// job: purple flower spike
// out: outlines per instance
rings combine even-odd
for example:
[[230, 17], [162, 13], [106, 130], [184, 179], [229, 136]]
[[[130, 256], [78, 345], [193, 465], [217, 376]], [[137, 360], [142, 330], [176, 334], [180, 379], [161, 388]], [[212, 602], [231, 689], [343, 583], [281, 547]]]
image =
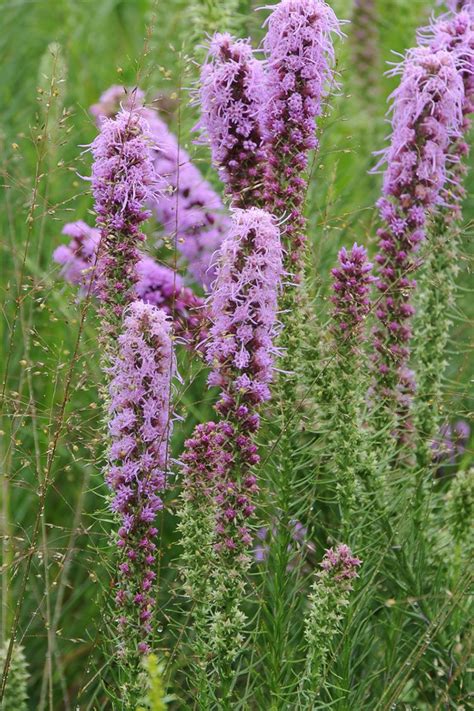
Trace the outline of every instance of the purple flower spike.
[[[100, 230], [91, 227], [82, 221], [67, 223], [61, 233], [72, 238], [70, 243], [61, 245], [54, 251], [53, 256], [54, 261], [62, 266], [61, 273], [65, 281], [81, 287], [82, 291], [87, 292], [90, 280], [93, 276], [97, 276], [94, 271], [100, 239]], [[94, 294], [97, 285], [92, 285], [91, 289]]]
[[318, 144], [315, 134], [315, 118], [321, 115], [323, 101], [333, 76], [334, 53], [331, 36], [341, 34], [338, 20], [332, 9], [323, 0], [282, 0], [273, 10], [268, 20], [268, 31], [263, 43], [267, 61], [267, 103], [265, 117], [264, 137], [268, 145], [268, 161], [266, 181], [266, 200], [269, 210], [279, 216], [285, 215], [289, 217], [285, 235], [288, 246], [288, 268], [298, 280], [302, 269], [305, 240], [304, 230], [305, 222], [302, 212], [306, 188], [304, 173], [308, 163], [308, 152]]
[[114, 86], [102, 95], [99, 103], [91, 107], [91, 112], [100, 121], [101, 117], [115, 115], [121, 102], [125, 107], [132, 105], [134, 109], [146, 122], [153, 137], [153, 142], [150, 146], [150, 154], [159, 182], [158, 188], [149, 205], [163, 229], [164, 236], [176, 243], [176, 247], [186, 262], [193, 280], [208, 288], [214, 276], [212, 264], [214, 255], [219, 248], [228, 225], [228, 218], [220, 198], [193, 163], [189, 155], [178, 143], [176, 138], [155, 111], [144, 106], [144, 94], [139, 89], [127, 90], [122, 87]]
[[201, 114], [200, 126], [204, 135], [209, 139], [213, 159], [230, 194], [236, 207], [259, 206], [263, 195], [264, 150], [261, 124], [265, 82], [263, 64], [255, 58], [249, 40], [234, 39], [230, 34], [217, 34], [212, 38], [207, 62], [201, 70], [201, 85], [200, 92]]
[[154, 306], [136, 301], [125, 310], [122, 334], [118, 337], [118, 355], [109, 370], [110, 379], [109, 431], [111, 440], [106, 478], [113, 495], [110, 506], [120, 521], [117, 543], [121, 560], [116, 586], [116, 600], [120, 613], [120, 626], [127, 645], [130, 636], [143, 642], [152, 630], [149, 620], [155, 604], [152, 591], [154, 585], [156, 557], [156, 515], [163, 507], [161, 496], [167, 485], [169, 440], [171, 429], [170, 413], [171, 381], [175, 373], [175, 364], [171, 336], [171, 324], [164, 312]]
[[334, 580], [350, 589], [352, 580], [358, 576], [357, 569], [362, 564], [361, 560], [353, 556], [351, 549], [345, 544], [340, 544], [335, 548], [326, 549], [325, 555], [321, 563], [321, 568]]
[[217, 532], [229, 549], [228, 542], [236, 537], [248, 548], [251, 542], [246, 535], [238, 530], [253, 513], [252, 494], [257, 491], [256, 479], [252, 476], [247, 477], [242, 474], [259, 460], [256, 447], [253, 443], [253, 433], [259, 428], [258, 405], [270, 398], [269, 384], [273, 375], [273, 361], [276, 351], [273, 344], [277, 331], [277, 301], [282, 275], [282, 250], [278, 229], [272, 217], [262, 209], [253, 208], [246, 210], [234, 210], [231, 230], [222, 246], [216, 279], [209, 302], [211, 326], [207, 351], [207, 360], [212, 369], [208, 384], [219, 386], [223, 392], [216, 408], [221, 416], [230, 420], [228, 436], [231, 451], [236, 448], [232, 458], [239, 457], [239, 483], [225, 480], [217, 484]]
[[[210, 316], [212, 324], [207, 352], [207, 361], [211, 367], [210, 384], [221, 386], [227, 397], [232, 398], [241, 405], [253, 406], [269, 398], [268, 384], [272, 379], [275, 350], [273, 343], [277, 327], [277, 301], [282, 275], [282, 250], [278, 229], [270, 214], [257, 208], [245, 210], [234, 210], [232, 226], [222, 246], [216, 279], [209, 302]], [[226, 410], [226, 398], [218, 407]]]
[[116, 336], [124, 307], [135, 298], [134, 287], [136, 280], [136, 265], [139, 259], [138, 245], [146, 239], [139, 229], [141, 224], [151, 214], [143, 208], [152, 201], [158, 188], [156, 177], [149, 150], [153, 142], [146, 123], [138, 114], [121, 111], [115, 119], [103, 118], [99, 134], [92, 144], [91, 149], [94, 159], [92, 171], [92, 185], [98, 226], [101, 232], [98, 260], [99, 288], [103, 314], [108, 324], [108, 336]]
[[419, 47], [408, 52], [403, 64], [396, 70], [403, 72], [401, 83], [393, 94], [392, 142], [381, 160], [387, 164], [384, 177], [384, 196], [378, 203], [382, 219], [387, 225], [378, 231], [380, 251], [376, 258], [379, 268], [378, 288], [381, 293], [376, 312], [379, 323], [375, 330], [375, 357], [377, 388], [384, 402], [400, 402], [400, 396], [404, 399], [402, 412], [405, 408], [407, 380], [404, 376], [409, 358], [411, 334], [409, 323], [414, 311], [411, 301], [411, 293], [416, 285], [412, 277], [418, 266], [417, 251], [425, 236], [427, 218], [437, 206], [446, 202], [446, 185], [449, 180], [450, 146], [461, 130], [464, 93], [463, 82], [450, 53], [441, 50], [437, 52], [425, 47]]
[[349, 252], [344, 247], [340, 251], [338, 257], [340, 266], [332, 270], [334, 295], [330, 298], [334, 304], [333, 317], [336, 323], [335, 335], [339, 343], [347, 343], [350, 348], [354, 347], [356, 343], [362, 339], [362, 325], [370, 310], [369, 292], [374, 278], [371, 274], [372, 264], [367, 261], [367, 253], [365, 248], [355, 243]]

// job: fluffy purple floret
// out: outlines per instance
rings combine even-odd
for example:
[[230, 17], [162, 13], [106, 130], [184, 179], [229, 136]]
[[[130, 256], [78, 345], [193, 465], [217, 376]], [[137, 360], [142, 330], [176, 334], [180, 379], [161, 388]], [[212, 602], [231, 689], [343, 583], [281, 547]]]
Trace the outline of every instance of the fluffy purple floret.
[[163, 310], [136, 300], [124, 311], [123, 333], [119, 336], [117, 356], [110, 369], [109, 431], [111, 442], [109, 451], [106, 479], [112, 493], [111, 506], [120, 523], [117, 542], [121, 555], [116, 585], [116, 601], [120, 611], [119, 623], [125, 636], [131, 634], [142, 641], [152, 632], [152, 614], [155, 604], [153, 592], [156, 562], [156, 515], [163, 507], [161, 496], [167, 485], [171, 417], [170, 413], [171, 381], [176, 370], [171, 337], [171, 323]]
[[230, 34], [217, 34], [211, 40], [207, 62], [202, 66], [200, 92], [201, 118], [199, 126], [210, 144], [213, 159], [236, 207], [258, 206], [262, 201], [265, 152], [262, 135], [262, 111], [265, 101], [265, 80], [263, 63], [255, 58], [250, 41], [233, 38]]
[[91, 149], [94, 158], [91, 180], [98, 226], [101, 232], [100, 247], [98, 257], [98, 288], [100, 295], [101, 309], [106, 325], [104, 332], [110, 342], [116, 337], [124, 307], [135, 298], [136, 265], [140, 257], [138, 247], [145, 238], [139, 226], [151, 214], [143, 207], [152, 201], [158, 189], [158, 185], [150, 151], [153, 141], [146, 122], [138, 113], [122, 111], [113, 119], [103, 118], [100, 125], [100, 132], [92, 144]]
[[462, 109], [464, 97], [463, 82], [450, 53], [442, 50], [436, 52], [424, 46], [409, 51], [398, 71], [402, 72], [401, 83], [392, 95], [393, 109], [391, 144], [385, 153], [382, 162], [386, 162], [383, 191], [384, 195], [378, 204], [385, 227], [378, 231], [380, 251], [376, 258], [379, 268], [378, 288], [380, 292], [376, 313], [379, 323], [375, 330], [375, 359], [379, 392], [384, 400], [396, 400], [407, 384], [402, 382], [409, 358], [411, 333], [409, 322], [414, 312], [411, 302], [411, 293], [415, 285], [412, 276], [418, 265], [417, 251], [425, 236], [427, 218], [436, 206], [446, 201], [446, 186], [450, 178], [450, 147], [459, 134], [462, 123]]
[[337, 547], [326, 550], [325, 555], [321, 563], [322, 569], [333, 579], [340, 584], [346, 585], [350, 589], [352, 580], [358, 576], [357, 569], [362, 564], [361, 560], [353, 556], [351, 549], [345, 544], [339, 544]]
[[361, 326], [370, 311], [370, 289], [374, 278], [371, 273], [372, 265], [367, 259], [367, 252], [365, 248], [355, 243], [349, 252], [343, 247], [338, 254], [339, 266], [332, 270], [333, 282], [333, 295], [330, 300], [334, 303], [333, 318], [336, 323], [335, 332], [337, 338], [343, 342], [347, 341], [348, 347], [352, 347], [362, 338], [362, 331]]
[[274, 7], [268, 21], [268, 30], [264, 42], [264, 49], [267, 60], [267, 105], [265, 111], [264, 137], [268, 145], [268, 161], [266, 181], [266, 200], [270, 210], [278, 215], [288, 215], [286, 238], [288, 245], [288, 260], [296, 276], [301, 272], [305, 239], [304, 231], [305, 223], [302, 212], [306, 188], [304, 173], [308, 163], [308, 152], [318, 146], [315, 131], [315, 118], [322, 114], [322, 103], [333, 77], [334, 52], [331, 35], [340, 34], [339, 21], [331, 8], [322, 0], [283, 0]]
[[[53, 254], [54, 261], [62, 266], [61, 273], [65, 281], [81, 287], [82, 291], [87, 291], [88, 285], [92, 276], [96, 276], [94, 269], [96, 262], [97, 252], [100, 241], [100, 230], [91, 227], [84, 222], [80, 220], [65, 225], [61, 233], [72, 238], [68, 244], [63, 244], [56, 248]], [[91, 289], [94, 293], [94, 285]]]
[[226, 411], [238, 402], [252, 406], [269, 398], [268, 384], [272, 379], [275, 350], [273, 343], [277, 328], [277, 302], [282, 276], [282, 250], [278, 228], [270, 215], [261, 209], [253, 208], [246, 210], [234, 210], [232, 226], [222, 246], [212, 294], [209, 300], [210, 319], [212, 323], [207, 351], [207, 360], [212, 369], [209, 379], [210, 384], [222, 387], [225, 395], [219, 406], [221, 410]]
[[102, 95], [99, 103], [90, 108], [95, 117], [115, 115], [121, 102], [125, 106], [132, 104], [146, 122], [153, 137], [154, 145], [150, 148], [151, 156], [159, 182], [159, 189], [149, 205], [163, 229], [164, 236], [175, 241], [177, 249], [186, 261], [188, 269], [194, 281], [208, 288], [213, 278], [213, 258], [221, 243], [228, 225], [228, 218], [220, 198], [193, 163], [189, 155], [179, 144], [176, 138], [156, 112], [144, 106], [144, 94], [138, 89], [130, 90], [115, 85]]

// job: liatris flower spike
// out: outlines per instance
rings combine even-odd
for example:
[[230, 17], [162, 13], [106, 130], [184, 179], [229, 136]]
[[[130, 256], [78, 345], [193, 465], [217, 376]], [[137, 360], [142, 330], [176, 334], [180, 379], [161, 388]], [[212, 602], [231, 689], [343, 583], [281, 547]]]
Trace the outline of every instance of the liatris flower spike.
[[309, 600], [309, 607], [305, 622], [305, 638], [307, 647], [306, 658], [306, 667], [301, 686], [303, 697], [307, 703], [306, 709], [313, 709], [319, 692], [326, 662], [334, 636], [339, 631], [352, 587], [353, 580], [358, 576], [357, 571], [362, 561], [353, 556], [349, 547], [343, 543], [334, 548], [328, 549], [321, 563], [322, 571], [317, 574]]
[[212, 260], [222, 241], [228, 225], [228, 218], [220, 198], [193, 163], [189, 155], [178, 143], [176, 138], [156, 112], [144, 106], [144, 94], [139, 89], [127, 90], [123, 87], [113, 86], [102, 95], [98, 104], [91, 107], [91, 112], [100, 123], [103, 116], [115, 116], [119, 108], [120, 101], [126, 107], [133, 106], [147, 124], [154, 141], [150, 148], [150, 153], [153, 161], [158, 184], [158, 188], [149, 206], [162, 226], [164, 238], [174, 243], [186, 262], [188, 270], [194, 281], [208, 288], [213, 280]]
[[380, 276], [378, 287], [381, 296], [375, 313], [379, 321], [374, 340], [377, 390], [392, 416], [400, 401], [405, 410], [403, 398], [411, 387], [404, 379], [410, 352], [411, 330], [408, 323], [414, 311], [410, 296], [416, 282], [411, 278], [418, 265], [418, 247], [425, 237], [426, 222], [433, 209], [444, 200], [443, 190], [449, 178], [449, 148], [453, 139], [458, 135], [462, 123], [463, 83], [451, 55], [445, 51], [434, 52], [428, 48], [420, 47], [410, 51], [397, 71], [403, 71], [401, 83], [393, 94], [393, 111], [391, 143], [383, 158], [387, 165], [384, 177], [383, 197], [378, 203], [381, 216], [386, 226], [378, 231], [380, 251], [376, 258]]
[[150, 151], [153, 141], [146, 122], [137, 113], [122, 111], [113, 119], [103, 118], [100, 127], [100, 133], [91, 145], [94, 161], [92, 171], [92, 188], [94, 196], [97, 225], [101, 232], [101, 242], [99, 247], [98, 264], [100, 281], [99, 288], [101, 303], [100, 311], [106, 321], [105, 337], [109, 339], [117, 337], [124, 308], [135, 298], [136, 265], [140, 257], [138, 247], [145, 239], [140, 230], [140, 224], [151, 215], [144, 207], [154, 199], [158, 186]]
[[269, 210], [279, 216], [285, 215], [289, 218], [284, 236], [287, 248], [287, 268], [298, 278], [302, 269], [305, 239], [304, 230], [303, 204], [306, 188], [304, 173], [308, 163], [308, 152], [317, 147], [314, 121], [323, 111], [322, 103], [333, 77], [334, 52], [331, 35], [341, 35], [339, 21], [330, 6], [321, 0], [283, 0], [274, 7], [267, 21], [268, 28], [263, 47], [267, 61], [267, 91], [265, 115], [264, 137], [268, 145], [268, 167], [266, 179], [266, 203]]
[[[277, 301], [282, 275], [282, 251], [278, 229], [272, 217], [263, 210], [254, 208], [247, 210], [236, 210], [233, 214], [232, 228], [222, 246], [216, 279], [209, 302], [211, 326], [207, 351], [207, 360], [211, 368], [208, 384], [221, 387], [222, 395], [216, 407], [220, 415], [230, 421], [236, 441], [240, 463], [232, 474], [240, 479], [232, 484], [228, 481], [217, 482], [218, 498], [217, 530], [220, 550], [232, 551], [242, 546], [246, 550], [251, 542], [244, 522], [254, 508], [244, 491], [239, 491], [242, 484], [247, 488], [244, 474], [247, 467], [258, 462], [258, 457], [251, 436], [259, 427], [258, 406], [270, 398], [269, 384], [273, 375], [273, 360], [276, 353], [274, 342], [277, 331]], [[255, 490], [254, 476], [249, 478], [249, 490]], [[229, 516], [229, 509], [235, 510], [235, 516]], [[238, 535], [239, 525], [243, 527]]]
[[354, 350], [363, 336], [363, 324], [370, 310], [370, 289], [374, 278], [371, 273], [373, 265], [367, 260], [367, 252], [365, 248], [354, 243], [350, 251], [343, 247], [338, 254], [339, 266], [332, 270], [333, 282], [333, 293], [331, 300], [334, 306], [332, 315], [335, 322], [333, 330], [338, 344], [343, 350]]
[[364, 353], [362, 347], [365, 337], [365, 321], [370, 309], [369, 295], [374, 278], [371, 273], [372, 265], [367, 259], [367, 253], [364, 247], [354, 244], [349, 252], [344, 247], [339, 253], [339, 265], [332, 270], [333, 282], [332, 309], [332, 345], [335, 350], [334, 356], [329, 363], [328, 376], [330, 400], [329, 405], [329, 420], [338, 425], [330, 429], [330, 456], [333, 462], [343, 525], [350, 526], [350, 515], [354, 508], [357, 476], [356, 472], [360, 469], [362, 460], [368, 461], [367, 453], [363, 454], [365, 437], [362, 432], [362, 408], [367, 385], [364, 374], [369, 368], [364, 368]]
[[108, 458], [106, 480], [112, 492], [111, 507], [119, 522], [117, 543], [120, 555], [116, 586], [116, 599], [122, 653], [125, 659], [135, 660], [137, 655], [148, 653], [156, 599], [154, 590], [156, 575], [156, 516], [163, 506], [161, 496], [167, 487], [171, 417], [170, 411], [172, 379], [175, 374], [175, 364], [171, 336], [171, 323], [164, 312], [152, 305], [137, 301], [127, 308], [124, 315], [123, 331], [118, 340], [118, 353], [109, 371], [110, 382], [109, 431], [111, 442]]
[[234, 39], [230, 34], [217, 34], [211, 39], [207, 61], [202, 67], [200, 92], [201, 118], [199, 125], [205, 138], [209, 140], [213, 159], [233, 200], [235, 207], [261, 206], [262, 201], [265, 152], [262, 135], [262, 110], [265, 100], [265, 81], [263, 63], [256, 59], [249, 40]]
[[[212, 623], [206, 634], [208, 650], [224, 677], [223, 667], [236, 657], [241, 646], [245, 621], [241, 606], [244, 589], [244, 575], [252, 560], [250, 553], [252, 542], [249, 524], [255, 509], [254, 498], [259, 489], [252, 467], [259, 461], [254, 435], [259, 426], [258, 406], [269, 399], [275, 352], [273, 341], [277, 331], [277, 299], [282, 277], [282, 249], [277, 225], [269, 214], [258, 208], [234, 211], [231, 229], [223, 244], [212, 294], [209, 300], [211, 326], [206, 358], [212, 368], [208, 384], [222, 388], [216, 408], [221, 419], [217, 422], [200, 425], [188, 442], [182, 459], [185, 466], [184, 498], [186, 510], [182, 514], [182, 523], [186, 587], [198, 607], [203, 605], [202, 587], [203, 571], [193, 566], [205, 556], [208, 573], [211, 578], [212, 600], [206, 599]], [[209, 532], [209, 511], [214, 515], [213, 531]], [[202, 525], [197, 530], [193, 523], [195, 515]], [[211, 542], [213, 558], [209, 556]]]

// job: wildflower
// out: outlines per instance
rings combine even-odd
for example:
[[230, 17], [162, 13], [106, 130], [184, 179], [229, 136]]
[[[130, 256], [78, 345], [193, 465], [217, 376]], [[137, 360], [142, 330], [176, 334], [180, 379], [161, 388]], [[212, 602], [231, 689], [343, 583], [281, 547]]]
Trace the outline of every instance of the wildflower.
[[221, 243], [228, 225], [228, 219], [220, 198], [193, 163], [189, 155], [179, 144], [176, 138], [155, 111], [144, 106], [144, 93], [137, 89], [127, 91], [122, 87], [114, 86], [102, 95], [99, 103], [91, 107], [91, 111], [99, 122], [104, 116], [116, 115], [120, 100], [126, 106], [133, 105], [135, 110], [148, 125], [153, 141], [149, 146], [150, 154], [158, 181], [158, 188], [150, 201], [149, 206], [162, 226], [164, 238], [173, 240], [177, 249], [181, 254], [194, 281], [208, 288], [214, 276], [212, 264], [213, 258]]
[[259, 206], [262, 201], [265, 152], [263, 142], [261, 120], [265, 99], [264, 93], [265, 81], [263, 64], [255, 58], [249, 40], [234, 39], [230, 34], [217, 34], [211, 39], [207, 62], [202, 66], [200, 93], [201, 115], [200, 126], [204, 137], [208, 137], [214, 161], [236, 207]]
[[379, 269], [378, 288], [380, 292], [376, 313], [379, 323], [374, 332], [376, 379], [376, 390], [388, 412], [398, 411], [400, 425], [405, 429], [409, 426], [403, 415], [413, 385], [405, 377], [410, 352], [411, 330], [409, 323], [414, 311], [410, 296], [416, 284], [412, 277], [419, 264], [418, 250], [426, 235], [426, 223], [429, 215], [444, 199], [443, 189], [449, 177], [449, 147], [453, 138], [458, 136], [462, 119], [463, 85], [451, 55], [445, 51], [435, 52], [428, 48], [419, 47], [409, 51], [403, 63], [396, 71], [403, 72], [400, 85], [393, 94], [393, 108], [391, 144], [384, 154], [383, 161], [387, 165], [384, 176], [383, 195], [378, 204], [380, 215], [386, 226], [378, 230], [380, 252], [376, 258]]
[[446, 367], [447, 355], [446, 351], [452, 322], [451, 313], [454, 302], [457, 275], [460, 261], [459, 256], [461, 205], [465, 195], [464, 180], [467, 170], [466, 160], [469, 153], [469, 146], [466, 139], [471, 126], [471, 115], [474, 109], [474, 37], [473, 16], [467, 8], [456, 15], [444, 15], [428, 27], [419, 31], [419, 41], [427, 45], [434, 51], [446, 51], [451, 55], [464, 86], [464, 96], [462, 106], [462, 119], [459, 134], [452, 137], [449, 146], [449, 155], [452, 167], [449, 183], [443, 188], [446, 195], [445, 204], [438, 205], [429, 225], [429, 238], [423, 254], [424, 262], [418, 282], [417, 314], [415, 348], [413, 362], [417, 364], [417, 396], [414, 406], [414, 420], [417, 434], [416, 457], [420, 471], [427, 468], [434, 453], [431, 446], [440, 426], [443, 379]]
[[265, 197], [268, 209], [278, 215], [288, 216], [285, 234], [287, 268], [298, 280], [303, 264], [303, 254], [305, 242], [303, 208], [306, 189], [305, 171], [307, 167], [309, 151], [317, 147], [314, 120], [322, 114], [324, 100], [333, 77], [334, 52], [331, 35], [341, 35], [339, 22], [330, 6], [321, 0], [282, 0], [273, 10], [267, 21], [268, 29], [263, 45], [267, 63], [267, 90], [264, 129], [264, 138], [268, 145], [268, 153]]
[[[258, 491], [258, 482], [251, 469], [260, 461], [253, 438], [259, 426], [258, 407], [270, 397], [269, 384], [272, 378], [275, 350], [273, 343], [277, 328], [277, 300], [282, 273], [282, 253], [278, 228], [270, 215], [259, 208], [233, 211], [231, 230], [222, 245], [215, 283], [209, 301], [211, 326], [206, 358], [211, 368], [208, 384], [220, 386], [221, 396], [216, 406], [219, 422], [199, 426], [186, 446], [183, 458], [185, 483], [183, 497], [187, 507], [181, 523], [182, 530], [191, 531], [194, 512], [203, 524], [199, 531], [194, 531], [192, 540], [183, 539], [188, 570], [184, 572], [194, 600], [202, 605], [203, 597], [193, 597], [204, 583], [192, 584], [199, 574], [205, 582], [208, 575], [193, 565], [194, 550], [198, 560], [207, 555], [207, 567], [212, 595], [205, 603], [211, 622], [207, 629], [208, 649], [220, 674], [226, 676], [222, 666], [233, 660], [240, 649], [245, 621], [241, 606], [245, 583], [244, 574], [251, 563], [250, 550], [252, 543], [249, 527], [255, 508], [255, 496]], [[196, 549], [196, 541], [204, 542], [204, 538], [213, 544], [211, 561], [208, 548]], [[202, 520], [211, 509], [214, 519], [213, 530], [209, 531], [209, 523]]]
[[335, 352], [328, 366], [329, 397], [328, 410], [328, 424], [331, 459], [334, 463], [338, 497], [344, 526], [350, 527], [350, 515], [354, 509], [357, 474], [361, 469], [363, 462], [369, 461], [365, 447], [362, 412], [366, 387], [364, 360], [365, 356], [362, 346], [365, 339], [364, 323], [370, 309], [369, 293], [374, 279], [371, 273], [372, 265], [367, 259], [365, 247], [354, 244], [349, 252], [344, 247], [339, 253], [339, 265], [332, 270], [333, 282], [332, 309], [332, 344]]
[[277, 332], [277, 301], [282, 275], [282, 251], [278, 229], [270, 214], [257, 208], [234, 211], [232, 226], [222, 246], [213, 290], [209, 303], [211, 325], [206, 359], [211, 367], [209, 384], [221, 387], [221, 396], [215, 408], [222, 418], [221, 430], [225, 438], [222, 448], [227, 460], [223, 477], [216, 476], [214, 483], [214, 502], [216, 513], [215, 538], [216, 564], [214, 577], [215, 599], [211, 632], [217, 656], [230, 660], [238, 654], [244, 619], [240, 607], [244, 589], [243, 574], [251, 562], [250, 551], [252, 540], [248, 526], [255, 509], [254, 499], [259, 485], [251, 469], [260, 461], [253, 438], [260, 425], [258, 407], [270, 398], [269, 384], [273, 375], [273, 360], [276, 352], [273, 342]]
[[94, 159], [92, 171], [92, 188], [94, 196], [97, 225], [100, 230], [100, 244], [98, 257], [100, 310], [105, 319], [105, 336], [110, 340], [117, 337], [124, 308], [135, 298], [136, 265], [140, 257], [138, 248], [145, 238], [140, 229], [140, 224], [150, 216], [150, 212], [143, 207], [152, 200], [157, 188], [156, 176], [149, 152], [149, 147], [153, 141], [146, 123], [138, 114], [122, 111], [113, 119], [103, 118], [100, 133], [92, 144], [91, 149]]
[[349, 547], [343, 543], [334, 548], [328, 549], [321, 563], [321, 572], [317, 573], [309, 600], [309, 607], [305, 620], [305, 638], [307, 646], [305, 671], [302, 683], [303, 694], [310, 704], [315, 702], [319, 692], [328, 654], [333, 639], [340, 629], [345, 609], [349, 603], [349, 595], [352, 589], [353, 580], [358, 576], [357, 570], [362, 561], [353, 556]]
[[131, 647], [131, 655], [148, 653], [155, 604], [156, 552], [156, 516], [163, 507], [161, 496], [168, 483], [168, 451], [171, 428], [170, 413], [171, 381], [175, 373], [175, 365], [171, 336], [171, 323], [163, 311], [152, 305], [137, 301], [128, 306], [124, 313], [123, 330], [118, 339], [118, 350], [116, 358], [109, 370], [110, 384], [109, 425], [110, 444], [106, 480], [112, 493], [111, 508], [119, 522], [117, 545], [121, 554], [116, 585], [116, 598], [124, 655]]

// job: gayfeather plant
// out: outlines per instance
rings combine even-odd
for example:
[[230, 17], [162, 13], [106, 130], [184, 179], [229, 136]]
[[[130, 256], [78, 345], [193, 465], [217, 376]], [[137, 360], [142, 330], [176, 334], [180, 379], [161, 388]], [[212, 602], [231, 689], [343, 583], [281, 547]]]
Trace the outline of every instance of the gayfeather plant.
[[255, 58], [250, 41], [237, 39], [228, 34], [217, 34], [211, 39], [207, 61], [202, 67], [199, 97], [201, 109], [200, 128], [209, 141], [213, 158], [235, 207], [261, 206], [263, 195], [265, 152], [262, 133], [262, 114], [265, 103], [265, 80], [263, 63]]
[[320, 565], [322, 570], [316, 574], [309, 600], [309, 605], [305, 620], [306, 664], [301, 686], [303, 704], [301, 708], [314, 709], [324, 676], [326, 668], [327, 659], [333, 639], [340, 629], [354, 580], [358, 575], [357, 571], [362, 561], [353, 556], [352, 552], [346, 544], [341, 544], [336, 547], [328, 549]]
[[[228, 681], [225, 670], [236, 657], [242, 645], [245, 620], [241, 607], [245, 584], [245, 574], [252, 561], [251, 551], [252, 539], [250, 524], [255, 510], [258, 482], [253, 470], [259, 459], [254, 439], [260, 424], [259, 407], [270, 398], [269, 385], [273, 376], [273, 362], [276, 352], [273, 342], [277, 332], [277, 300], [283, 272], [279, 231], [273, 218], [260, 208], [236, 209], [232, 216], [232, 226], [222, 246], [215, 281], [209, 303], [211, 326], [207, 351], [207, 360], [211, 368], [209, 384], [220, 388], [221, 394], [216, 406], [219, 422], [199, 426], [187, 444], [183, 458], [185, 480], [184, 499], [187, 505], [187, 516], [182, 522], [182, 532], [193, 531], [187, 517], [202, 524], [190, 540], [184, 536], [183, 544], [186, 554], [185, 578], [190, 592], [196, 591], [196, 573], [189, 567], [193, 565], [192, 551], [196, 551], [198, 563], [205, 556], [211, 565], [206, 574], [200, 567], [201, 587], [210, 575], [210, 596], [207, 601], [210, 624], [206, 631], [208, 650], [214, 666], [218, 670], [224, 685]], [[212, 532], [204, 530], [209, 510], [213, 511]], [[209, 548], [199, 549], [205, 539], [213, 542], [211, 562]]]
[[455, 279], [459, 269], [459, 253], [460, 232], [458, 223], [461, 216], [461, 202], [465, 195], [463, 184], [469, 147], [466, 138], [471, 126], [470, 115], [474, 110], [474, 17], [464, 10], [454, 16], [443, 16], [429, 27], [420, 32], [420, 40], [428, 44], [433, 50], [444, 50], [451, 54], [464, 84], [463, 117], [460, 134], [452, 140], [449, 149], [453, 165], [451, 184], [446, 187], [449, 197], [449, 206], [439, 206], [430, 224], [428, 243], [424, 251], [424, 263], [419, 283], [418, 310], [414, 360], [417, 364], [417, 396], [414, 413], [415, 423], [418, 434], [416, 452], [418, 466], [425, 467], [432, 458], [432, 443], [440, 424], [440, 410], [442, 395], [442, 381], [446, 366], [448, 344], [451, 322], [450, 311], [454, 303]]
[[137, 301], [128, 306], [124, 312], [123, 329], [118, 339], [117, 354], [108, 371], [110, 381], [109, 421], [108, 425], [110, 441], [106, 479], [112, 495], [110, 505], [119, 523], [117, 541], [120, 557], [115, 584], [115, 596], [120, 644], [119, 650], [127, 663], [135, 663], [139, 656], [150, 652], [150, 641], [156, 619], [157, 514], [163, 509], [162, 493], [166, 490], [169, 476], [169, 440], [171, 429], [171, 381], [175, 374], [175, 369], [170, 320], [163, 311], [152, 305]]
[[435, 208], [446, 201], [445, 187], [450, 178], [451, 161], [449, 151], [452, 140], [458, 136], [462, 121], [463, 83], [450, 53], [418, 46], [407, 53], [404, 62], [394, 71], [402, 73], [401, 83], [392, 95], [392, 133], [390, 146], [384, 153], [382, 162], [386, 163], [383, 186], [383, 196], [378, 203], [381, 218], [386, 225], [378, 230], [379, 252], [376, 258], [379, 276], [377, 286], [380, 293], [375, 312], [379, 323], [374, 332], [375, 391], [380, 399], [378, 409], [382, 422], [391, 423], [394, 411], [398, 414], [397, 430], [402, 439], [410, 424], [406, 415], [414, 385], [408, 366], [410, 354], [411, 331], [410, 320], [414, 313], [412, 294], [416, 283], [412, 276], [420, 265], [419, 248], [426, 236], [427, 221]]
[[332, 270], [333, 279], [331, 300], [333, 304], [332, 317], [332, 340], [334, 351], [330, 367], [331, 393], [332, 406], [331, 413], [335, 426], [331, 439], [339, 502], [342, 510], [344, 522], [347, 526], [349, 513], [354, 504], [357, 469], [360, 465], [363, 446], [362, 418], [361, 413], [366, 385], [363, 366], [365, 357], [363, 349], [365, 337], [365, 322], [370, 309], [370, 291], [374, 278], [371, 273], [373, 265], [368, 261], [366, 249], [355, 243], [350, 251], [341, 248], [338, 257], [339, 265]]
[[120, 111], [114, 119], [104, 118], [100, 126], [100, 133], [91, 145], [94, 160], [92, 170], [92, 189], [94, 197], [97, 226], [100, 230], [100, 242], [98, 254], [98, 290], [100, 301], [99, 313], [104, 319], [104, 336], [108, 345], [117, 338], [121, 325], [124, 308], [135, 298], [136, 266], [140, 256], [138, 248], [146, 238], [140, 229], [141, 223], [149, 217], [151, 213], [143, 207], [151, 202], [157, 190], [157, 180], [149, 149], [154, 143], [147, 124], [138, 113]]
[[190, 156], [179, 144], [175, 136], [155, 111], [144, 106], [144, 94], [138, 89], [126, 91], [123, 87], [113, 86], [102, 95], [98, 104], [91, 107], [91, 111], [99, 122], [104, 117], [116, 115], [120, 100], [126, 106], [133, 105], [136, 112], [147, 122], [153, 141], [149, 147], [158, 181], [158, 187], [149, 204], [158, 221], [163, 226], [163, 239], [173, 241], [184, 259], [193, 280], [208, 287], [212, 281], [214, 272], [212, 266], [213, 258], [221, 243], [228, 225], [228, 220], [221, 199], [191, 160]]
[[267, 209], [279, 216], [286, 216], [288, 220], [284, 234], [286, 253], [286, 267], [296, 280], [301, 279], [304, 259], [304, 246], [306, 241], [303, 208], [307, 184], [304, 174], [307, 168], [309, 151], [316, 148], [318, 143], [315, 133], [315, 119], [322, 114], [324, 99], [334, 78], [333, 74], [334, 54], [332, 35], [341, 35], [340, 24], [331, 7], [322, 0], [283, 0], [274, 7], [267, 21], [267, 32], [263, 44], [267, 65], [267, 89], [264, 125], [264, 138], [267, 144], [267, 171], [265, 185], [265, 194]]

